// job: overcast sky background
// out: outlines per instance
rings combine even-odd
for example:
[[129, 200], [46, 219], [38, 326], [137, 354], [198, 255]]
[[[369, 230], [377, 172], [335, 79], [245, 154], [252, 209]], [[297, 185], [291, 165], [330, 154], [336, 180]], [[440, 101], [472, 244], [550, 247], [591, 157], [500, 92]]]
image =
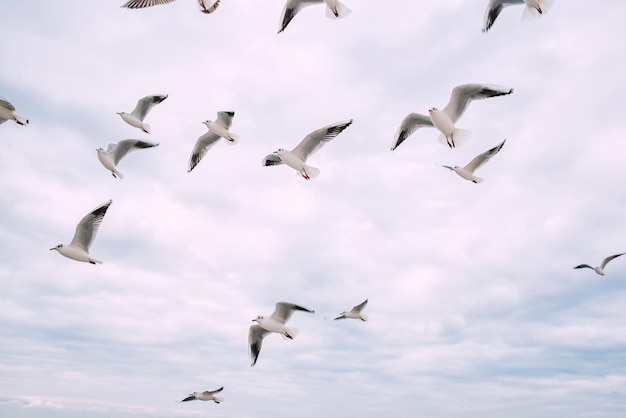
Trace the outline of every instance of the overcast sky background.
[[[327, 20], [322, 4], [303, 9], [280, 36], [276, 34], [285, 0], [223, 0], [215, 14], [203, 15], [193, 0], [140, 10], [121, 9], [122, 0], [23, 0], [3, 3], [0, 18], [1, 55], [0, 92], [31, 124], [25, 127], [9, 121], [0, 125], [0, 416], [11, 418], [70, 418], [204, 416], [227, 417], [623, 417], [626, 406], [626, 256], [609, 263], [605, 277], [571, 267], [581, 263], [598, 265], [605, 256], [625, 251], [626, 153], [624, 16], [626, 3], [618, 0], [583, 2], [557, 0], [548, 14], [534, 21], [521, 21], [522, 6], [506, 8], [486, 35], [480, 32], [487, 0], [394, 1], [344, 0], [353, 13], [342, 21]], [[420, 129], [393, 152], [389, 150], [397, 128], [406, 114], [445, 106], [453, 86], [475, 82], [514, 87], [513, 95], [473, 102], [456, 125], [474, 132], [466, 144], [452, 151], [438, 143], [436, 129]], [[262, 157], [280, 147], [291, 149], [313, 129], [351, 118], [355, 122], [308, 161], [322, 173], [308, 183], [287, 166], [261, 167]], [[256, 315], [269, 315], [281, 299], [315, 309], [315, 315], [296, 312], [288, 324], [301, 330], [292, 342], [273, 334], [266, 338], [256, 367], [249, 367], [247, 331]], [[90, 253], [104, 265], [78, 263], [47, 249], [70, 241], [80, 218], [107, 199], [113, 199]], [[221, 110], [236, 111], [231, 130], [242, 137], [235, 147], [218, 142], [190, 174], [186, 166], [196, 140]], [[125, 180], [116, 180], [98, 161], [95, 149], [129, 137], [159, 141], [159, 147], [131, 154], [119, 164]], [[170, 94], [146, 118], [152, 129], [150, 136], [123, 122], [116, 112], [132, 110], [140, 96]], [[476, 173], [486, 181], [474, 185], [439, 165], [461, 165], [507, 138], [502, 151]], [[370, 322], [324, 320], [367, 299]], [[189, 393], [222, 387], [224, 403], [177, 403]]]

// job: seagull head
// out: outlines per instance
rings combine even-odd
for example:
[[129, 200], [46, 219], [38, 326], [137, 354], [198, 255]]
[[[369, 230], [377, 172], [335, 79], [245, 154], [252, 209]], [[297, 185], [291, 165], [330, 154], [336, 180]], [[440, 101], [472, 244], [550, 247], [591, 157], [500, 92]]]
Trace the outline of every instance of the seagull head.
[[284, 152], [286, 150], [282, 148], [280, 148], [276, 150], [275, 149], [274, 153], [279, 154], [280, 152]]
[[441, 166], [450, 170], [454, 170], [460, 167], [457, 166], [451, 167], [452, 166], [443, 165]]
[[116, 112], [116, 114], [121, 115], [119, 116], [124, 115], [127, 113], [123, 112]]
[[58, 244], [58, 245], [54, 247], [49, 249], [50, 250], [57, 250], [57, 251], [64, 246], [62, 245], [64, 244]]
[[430, 109], [429, 108], [429, 113], [434, 111], [438, 111], [439, 110], [435, 107], [434, 107]]
[[252, 322], [256, 322], [259, 323], [262, 319], [263, 321], [264, 317], [260, 315], [258, 316], [256, 317], [258, 318], [253, 319]]

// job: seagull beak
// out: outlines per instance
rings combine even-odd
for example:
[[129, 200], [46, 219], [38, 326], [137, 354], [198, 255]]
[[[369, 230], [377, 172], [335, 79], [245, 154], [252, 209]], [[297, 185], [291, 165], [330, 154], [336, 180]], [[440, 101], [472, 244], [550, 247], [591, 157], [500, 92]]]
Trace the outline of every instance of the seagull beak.
[[454, 170], [453, 167], [448, 166], [444, 165], [441, 166], [450, 170]]
[[54, 250], [57, 248], [55, 247], [51, 248], [48, 250]]

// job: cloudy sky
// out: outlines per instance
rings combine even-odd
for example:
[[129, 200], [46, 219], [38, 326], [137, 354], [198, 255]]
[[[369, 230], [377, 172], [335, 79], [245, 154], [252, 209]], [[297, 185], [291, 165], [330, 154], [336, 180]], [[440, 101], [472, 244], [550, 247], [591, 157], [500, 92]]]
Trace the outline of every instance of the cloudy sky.
[[[625, 251], [626, 155], [624, 15], [625, 1], [599, 0], [593, 3], [557, 0], [547, 16], [523, 22], [521, 5], [505, 9], [487, 35], [480, 32], [487, 0], [392, 1], [344, 0], [353, 13], [341, 21], [326, 19], [322, 4], [303, 9], [280, 36], [276, 34], [284, 0], [223, 0], [215, 14], [203, 15], [193, 0], [140, 10], [121, 9], [122, 0], [19, 0], [2, 4], [0, 91], [31, 124], [23, 127], [9, 121], [0, 126], [0, 416], [11, 418], [197, 417], [542, 417], [624, 417], [626, 401], [626, 256], [610, 263], [605, 277], [571, 267], [581, 263], [598, 265], [605, 256]], [[451, 150], [438, 143], [436, 129], [420, 129], [392, 153], [393, 136], [406, 114], [445, 106], [454, 85], [477, 82], [515, 88], [513, 95], [473, 102], [457, 124], [473, 133], [464, 146]], [[310, 131], [349, 118], [353, 124], [308, 160], [322, 172], [318, 178], [307, 182], [286, 166], [261, 167], [262, 157], [280, 147], [292, 148]], [[267, 336], [256, 367], [250, 367], [246, 337], [253, 317], [270, 314], [282, 299], [315, 309], [316, 314], [295, 313], [289, 324], [301, 330], [292, 342], [275, 335]], [[113, 199], [90, 253], [104, 265], [78, 263], [47, 249], [70, 240], [80, 218], [107, 199]], [[195, 140], [207, 130], [202, 123], [223, 109], [236, 111], [231, 130], [241, 136], [238, 145], [216, 144], [190, 174], [186, 168]], [[119, 164], [125, 180], [117, 180], [98, 162], [95, 149], [129, 137], [159, 141], [159, 147], [131, 154]], [[140, 96], [169, 94], [146, 118], [152, 129], [150, 136], [126, 124], [115, 112], [132, 110]], [[502, 151], [476, 173], [486, 180], [480, 184], [469, 183], [440, 165], [461, 165], [507, 138]], [[369, 322], [326, 320], [368, 298]], [[222, 387], [225, 403], [179, 403], [188, 393]]]

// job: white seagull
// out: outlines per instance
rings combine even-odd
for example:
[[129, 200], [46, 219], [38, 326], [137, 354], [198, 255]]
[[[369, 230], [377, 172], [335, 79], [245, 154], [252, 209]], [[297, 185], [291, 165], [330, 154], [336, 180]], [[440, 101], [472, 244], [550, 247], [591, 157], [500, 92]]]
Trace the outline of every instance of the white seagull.
[[333, 19], [339, 19], [347, 17], [352, 12], [349, 8], [338, 0], [287, 0], [284, 8], [282, 14], [278, 33], [284, 31], [287, 26], [298, 12], [305, 6], [322, 3], [326, 3], [326, 17]]
[[[122, 6], [126, 8], [135, 9], [142, 8], [171, 3], [176, 0], [130, 0]], [[197, 0], [201, 13], [209, 14], [215, 11], [218, 7], [220, 3], [220, 0]]]
[[263, 316], [259, 316], [251, 321], [258, 323], [256, 325], [252, 325], [249, 330], [248, 340], [251, 359], [251, 367], [256, 364], [261, 348], [264, 336], [272, 332], [280, 334], [286, 338], [292, 339], [299, 333], [296, 328], [287, 327], [285, 324], [290, 318], [295, 310], [314, 313], [314, 311], [298, 305], [286, 302], [278, 302], [272, 315], [268, 318], [264, 318]]
[[223, 402], [223, 398], [214, 396], [215, 393], [221, 392], [225, 388], [221, 387], [220, 388], [212, 391], [205, 391], [200, 393], [194, 392], [189, 395], [184, 399], [181, 402], [196, 400], [207, 401], [212, 400], [216, 403], [220, 403]]
[[466, 84], [455, 87], [452, 91], [451, 96], [449, 101], [445, 108], [441, 111], [434, 107], [429, 110], [429, 116], [415, 113], [411, 113], [405, 117], [395, 135], [391, 149], [394, 150], [414, 132], [419, 128], [424, 127], [436, 127], [441, 133], [438, 139], [442, 144], [454, 148], [462, 144], [470, 136], [470, 131], [456, 128], [455, 124], [462, 115], [471, 101], [481, 99], [506, 95], [513, 93], [513, 89], [496, 85], [484, 84]]
[[367, 321], [368, 317], [364, 314], [361, 313], [361, 310], [367, 305], [368, 301], [367, 299], [358, 305], [354, 306], [349, 312], [344, 311], [338, 316], [334, 320], [350, 318], [351, 319], [359, 319], [362, 321]]
[[200, 137], [198, 139], [195, 145], [190, 158], [188, 172], [192, 171], [194, 168], [201, 160], [210, 148], [221, 138], [225, 138], [228, 144], [233, 145], [237, 143], [239, 136], [233, 133], [229, 132], [235, 112], [231, 111], [221, 111], [217, 113], [217, 120], [213, 122], [209, 120], [202, 122], [210, 130]]
[[575, 267], [573, 268], [575, 269], [588, 268], [593, 270], [598, 274], [604, 276], [605, 274], [604, 269], [607, 264], [612, 260], [625, 254], [626, 254], [626, 253], [622, 253], [610, 256], [609, 256], [604, 259], [599, 267], [595, 267], [595, 268], [587, 264], [582, 264]]
[[474, 171], [479, 168], [502, 149], [503, 146], [506, 141], [506, 138], [503, 142], [487, 151], [480, 154], [473, 159], [464, 167], [455, 166], [453, 167], [444, 165], [443, 167], [447, 168], [457, 173], [461, 177], [474, 183], [479, 183], [484, 180], [474, 175]]
[[118, 112], [122, 119], [130, 125], [138, 128], [149, 134], [150, 132], [150, 125], [143, 122], [144, 119], [153, 106], [160, 103], [166, 99], [169, 95], [155, 95], [144, 97], [138, 101], [134, 110], [130, 113], [122, 112]]
[[102, 261], [97, 260], [89, 256], [89, 250], [94, 240], [99, 227], [107, 210], [113, 201], [109, 201], [99, 206], [83, 217], [78, 224], [73, 238], [70, 244], [66, 246], [59, 244], [49, 250], [56, 250], [62, 255], [71, 259], [92, 264], [102, 264]]
[[306, 164], [308, 157], [321, 148], [325, 144], [333, 139], [351, 124], [353, 120], [339, 122], [316, 130], [308, 134], [294, 149], [290, 151], [280, 148], [273, 153], [266, 156], [262, 161], [262, 166], [272, 166], [279, 165], [284, 163], [290, 167], [295, 169], [301, 176], [307, 180], [319, 176], [319, 169]]
[[15, 107], [8, 101], [0, 96], [0, 125], [8, 120], [14, 120], [17, 124], [21, 125], [25, 125], [29, 124], [29, 120], [19, 115], [15, 114]]
[[525, 4], [525, 8], [521, 18], [524, 20], [533, 19], [547, 13], [554, 3], [554, 0], [489, 0], [485, 14], [482, 31], [487, 32], [492, 26], [504, 7], [515, 5]]
[[115, 143], [110, 143], [108, 146], [106, 151], [102, 148], [97, 149], [97, 155], [99, 160], [105, 168], [111, 171], [113, 177], [123, 179], [124, 175], [116, 168], [121, 159], [125, 157], [130, 152], [142, 149], [158, 146], [160, 144], [136, 139], [126, 139]]

